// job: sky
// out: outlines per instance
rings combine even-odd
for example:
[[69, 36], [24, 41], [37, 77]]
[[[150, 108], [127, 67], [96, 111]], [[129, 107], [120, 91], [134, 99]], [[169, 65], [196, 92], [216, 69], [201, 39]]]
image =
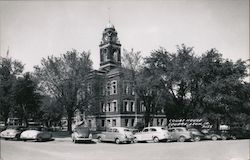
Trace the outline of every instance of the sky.
[[131, 0], [127, 1], [117, 0], [90, 1], [86, 0], [82, 1], [67, 1], [0, 1], [0, 53], [2, 57], [6, 56], [7, 51], [9, 48], [9, 56], [19, 60], [25, 64], [25, 71], [33, 71], [33, 66], [40, 64], [42, 58], [45, 58], [50, 55], [58, 56], [70, 50], [75, 49], [79, 51], [90, 51], [94, 69], [98, 69], [100, 61], [99, 52], [99, 46], [101, 39], [102, 33], [110, 18], [111, 23], [114, 25], [123, 48], [129, 50], [141, 51], [143, 57], [150, 56], [151, 51], [163, 47], [172, 52], [176, 51], [176, 46], [183, 44], [194, 48], [195, 54], [200, 55], [212, 48], [216, 48], [224, 57], [235, 61], [239, 59], [246, 60], [250, 57], [249, 52], [249, 0], [155, 0], [157, 1], [149, 0], [145, 1], [141, 0]]

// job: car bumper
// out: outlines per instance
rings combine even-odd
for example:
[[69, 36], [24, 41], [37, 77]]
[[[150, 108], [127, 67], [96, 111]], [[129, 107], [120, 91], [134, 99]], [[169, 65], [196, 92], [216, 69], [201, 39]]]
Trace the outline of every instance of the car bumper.
[[16, 135], [1, 135], [1, 138], [8, 138], [9, 139], [16, 138]]
[[126, 138], [121, 140], [123, 142], [131, 142], [135, 139], [133, 138]]
[[75, 140], [80, 141], [91, 141], [93, 139], [91, 138], [87, 138], [79, 137], [75, 137]]

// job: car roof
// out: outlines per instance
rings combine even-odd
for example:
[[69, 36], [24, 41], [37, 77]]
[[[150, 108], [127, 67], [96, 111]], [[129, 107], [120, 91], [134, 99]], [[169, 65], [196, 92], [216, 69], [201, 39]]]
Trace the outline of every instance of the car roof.
[[116, 129], [121, 130], [128, 129], [129, 131], [129, 128], [123, 127], [110, 127], [110, 129]]

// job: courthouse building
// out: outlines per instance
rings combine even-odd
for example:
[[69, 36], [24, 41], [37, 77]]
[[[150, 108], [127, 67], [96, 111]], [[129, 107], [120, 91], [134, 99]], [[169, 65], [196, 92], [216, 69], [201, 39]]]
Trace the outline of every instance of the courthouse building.
[[[114, 26], [109, 22], [102, 34], [102, 38], [101, 42], [99, 46], [100, 50], [100, 66], [99, 70], [93, 70], [89, 77], [90, 82], [87, 89], [91, 96], [91, 101], [90, 110], [92, 115], [86, 117], [88, 125], [94, 130], [104, 130], [108, 127], [115, 126], [134, 127], [138, 121], [143, 121], [143, 112], [146, 111], [142, 101], [135, 97], [134, 84], [130, 74], [131, 72], [121, 66], [121, 44], [118, 38], [118, 34]], [[153, 125], [157, 125], [160, 126], [165, 124], [166, 120], [165, 115], [161, 114], [162, 115], [154, 115]]]

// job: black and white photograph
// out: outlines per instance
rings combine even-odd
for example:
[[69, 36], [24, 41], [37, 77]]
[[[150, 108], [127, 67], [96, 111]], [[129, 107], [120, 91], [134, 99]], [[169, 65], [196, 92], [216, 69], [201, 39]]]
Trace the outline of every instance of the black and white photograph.
[[0, 160], [250, 160], [250, 45], [249, 38], [250, 0], [245, 0], [92, 0], [0, 0]]

